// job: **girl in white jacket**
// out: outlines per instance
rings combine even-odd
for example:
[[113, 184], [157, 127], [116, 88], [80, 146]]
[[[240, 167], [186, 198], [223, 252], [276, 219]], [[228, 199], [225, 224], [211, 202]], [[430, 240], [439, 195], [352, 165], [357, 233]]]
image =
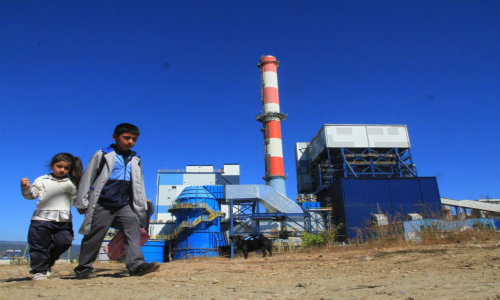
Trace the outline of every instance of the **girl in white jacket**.
[[51, 268], [62, 253], [69, 249], [73, 240], [72, 217], [70, 209], [77, 195], [77, 187], [82, 175], [82, 164], [79, 158], [68, 153], [58, 153], [52, 159], [50, 165], [51, 173], [37, 178], [31, 186], [27, 177], [21, 180], [22, 195], [28, 200], [39, 199], [36, 209], [32, 216], [28, 236], [31, 272], [33, 275], [33, 280], [42, 280], [47, 279], [50, 275]]

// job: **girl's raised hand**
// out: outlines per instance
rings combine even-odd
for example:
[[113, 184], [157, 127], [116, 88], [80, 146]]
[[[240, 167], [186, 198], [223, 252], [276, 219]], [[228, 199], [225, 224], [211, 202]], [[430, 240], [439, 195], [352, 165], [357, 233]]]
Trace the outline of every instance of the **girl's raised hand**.
[[30, 185], [28, 178], [22, 178], [21, 181], [21, 187], [26, 187]]

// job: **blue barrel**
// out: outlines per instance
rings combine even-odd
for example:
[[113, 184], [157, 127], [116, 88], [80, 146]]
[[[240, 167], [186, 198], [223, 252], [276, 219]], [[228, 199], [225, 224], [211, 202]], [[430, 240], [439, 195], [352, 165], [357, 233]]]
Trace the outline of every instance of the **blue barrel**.
[[147, 241], [141, 248], [141, 250], [144, 256], [144, 260], [147, 262], [158, 262], [163, 263], [164, 261], [165, 256], [166, 252], [165, 245], [165, 241]]
[[220, 207], [215, 196], [202, 186], [192, 186], [186, 187], [178, 197], [176, 203], [179, 207], [169, 210], [176, 215], [176, 226], [179, 227], [184, 222], [188, 222], [194, 225], [192, 227], [184, 228], [182, 232], [174, 242], [172, 250], [174, 259], [187, 259], [200, 256], [204, 256], [213, 257], [218, 256], [218, 248], [227, 245], [225, 238], [220, 229], [220, 216], [210, 220], [210, 212], [220, 212]]

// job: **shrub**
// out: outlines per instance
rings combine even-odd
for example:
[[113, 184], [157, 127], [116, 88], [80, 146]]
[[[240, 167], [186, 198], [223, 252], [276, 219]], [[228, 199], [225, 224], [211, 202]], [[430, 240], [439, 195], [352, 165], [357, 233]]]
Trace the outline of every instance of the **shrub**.
[[340, 230], [343, 226], [343, 223], [338, 225], [331, 225], [331, 228], [326, 232], [318, 234], [304, 232], [302, 236], [302, 247], [306, 248], [311, 247], [318, 247], [331, 246], [335, 241], [338, 234]]
[[325, 245], [326, 244], [326, 240], [324, 234], [316, 234], [312, 233], [304, 232], [302, 236], [302, 247], [306, 248], [313, 247], [320, 247]]

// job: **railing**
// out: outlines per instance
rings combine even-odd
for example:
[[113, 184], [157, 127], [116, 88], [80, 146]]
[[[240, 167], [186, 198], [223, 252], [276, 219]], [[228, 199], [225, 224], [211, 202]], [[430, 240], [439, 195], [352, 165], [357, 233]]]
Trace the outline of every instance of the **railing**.
[[213, 210], [205, 203], [193, 203], [195, 204], [187, 203], [176, 203], [171, 207], [176, 209], [187, 208], [200, 208], [205, 210], [209, 215], [201, 215], [197, 218], [193, 220], [189, 221], [184, 221], [173, 230], [171, 234], [167, 235], [157, 235], [151, 236], [151, 239], [164, 240], [173, 240], [179, 236], [186, 228], [193, 228], [202, 222], [210, 222], [219, 217], [225, 216], [224, 214]]

